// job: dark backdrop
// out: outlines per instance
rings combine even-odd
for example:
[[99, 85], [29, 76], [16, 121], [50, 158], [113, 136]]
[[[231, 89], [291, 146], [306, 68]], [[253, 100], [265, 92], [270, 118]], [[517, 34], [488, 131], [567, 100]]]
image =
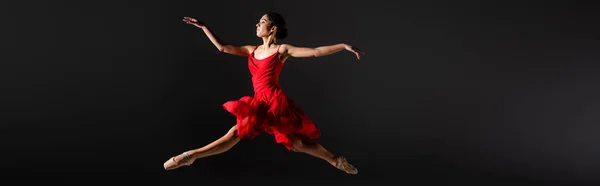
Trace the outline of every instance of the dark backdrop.
[[[487, 185], [544, 184], [569, 185], [598, 182], [600, 146], [597, 133], [600, 119], [599, 32], [597, 8], [589, 5], [488, 2], [439, 2], [329, 1], [89, 1], [2, 2], [1, 102], [2, 112], [1, 138], [3, 179], [19, 181], [19, 186], [31, 183], [60, 183], [76, 185], [200, 185], [233, 184], [327, 185], [338, 184], [363, 185], [444, 185], [467, 184]], [[290, 59], [282, 72], [281, 83], [287, 94], [299, 104], [319, 126], [323, 134], [319, 141], [336, 154], [346, 156], [360, 171], [359, 175], [350, 176], [311, 156], [287, 151], [269, 135], [262, 135], [251, 141], [243, 141], [227, 153], [199, 160], [192, 166], [170, 171], [163, 171], [162, 163], [173, 155], [202, 146], [223, 135], [235, 122], [234, 117], [222, 109], [223, 102], [253, 94], [245, 58], [219, 53], [200, 30], [181, 21], [182, 16], [192, 16], [204, 22], [228, 44], [259, 44], [254, 25], [266, 11], [280, 12], [288, 21], [289, 37], [282, 42], [301, 46], [314, 47], [344, 42], [357, 46], [368, 53], [359, 62], [351, 52], [345, 51], [321, 58]]]

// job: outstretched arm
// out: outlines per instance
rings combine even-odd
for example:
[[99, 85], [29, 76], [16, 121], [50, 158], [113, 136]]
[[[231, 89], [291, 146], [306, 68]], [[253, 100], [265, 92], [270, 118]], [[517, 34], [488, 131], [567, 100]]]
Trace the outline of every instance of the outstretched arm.
[[360, 54], [366, 54], [357, 48], [353, 46], [346, 44], [341, 44], [332, 45], [326, 46], [322, 46], [314, 48], [301, 47], [297, 47], [292, 45], [284, 44], [282, 46], [282, 53], [286, 53], [288, 55], [292, 57], [320, 57], [330, 55], [338, 52], [345, 49], [352, 52], [356, 54], [357, 57], [360, 61]]
[[236, 46], [223, 43], [220, 39], [218, 39], [214, 33], [205, 25], [197, 21], [196, 19], [188, 17], [184, 17], [183, 21], [187, 23], [195, 26], [201, 28], [209, 39], [215, 46], [220, 52], [222, 52], [234, 55], [242, 56], [246, 56], [250, 55], [251, 51], [253, 50], [254, 46], [249, 45], [243, 46]]

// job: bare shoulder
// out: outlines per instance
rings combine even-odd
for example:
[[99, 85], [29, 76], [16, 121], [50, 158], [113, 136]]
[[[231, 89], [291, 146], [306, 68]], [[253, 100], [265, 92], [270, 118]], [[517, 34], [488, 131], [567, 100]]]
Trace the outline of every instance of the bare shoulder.
[[280, 48], [281, 51], [286, 50], [295, 46], [291, 45], [292, 44], [282, 44], [281, 43]]
[[253, 45], [242, 45], [237, 47], [239, 52], [242, 53], [239, 55], [243, 56], [247, 56], [251, 54], [254, 50], [257, 47]]
[[281, 44], [279, 50], [280, 53], [284, 53], [284, 54], [289, 52], [291, 49], [295, 48], [295, 46], [290, 44]]
[[257, 46], [253, 45], [246, 45], [239, 47], [241, 48], [247, 52], [247, 53], [251, 53]]

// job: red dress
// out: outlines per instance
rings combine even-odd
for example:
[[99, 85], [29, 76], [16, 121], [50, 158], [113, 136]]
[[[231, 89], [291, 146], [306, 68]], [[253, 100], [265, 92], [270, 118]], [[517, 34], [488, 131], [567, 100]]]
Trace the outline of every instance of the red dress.
[[[264, 59], [258, 59], [254, 58], [254, 50], [248, 57], [248, 66], [252, 77], [252, 81], [254, 89], [254, 97], [250, 96], [241, 97], [239, 100], [229, 101], [223, 104], [224, 109], [234, 115], [237, 119], [237, 135], [243, 139], [251, 139], [263, 132], [274, 135], [276, 142], [282, 144], [290, 151], [293, 146], [292, 141], [288, 138], [288, 134], [300, 135], [312, 139], [317, 139], [320, 135], [320, 131], [308, 117], [305, 112], [286, 96], [279, 84], [279, 75], [282, 69], [283, 64], [279, 57], [279, 47], [275, 53]], [[242, 120], [247, 119], [245, 123]]]

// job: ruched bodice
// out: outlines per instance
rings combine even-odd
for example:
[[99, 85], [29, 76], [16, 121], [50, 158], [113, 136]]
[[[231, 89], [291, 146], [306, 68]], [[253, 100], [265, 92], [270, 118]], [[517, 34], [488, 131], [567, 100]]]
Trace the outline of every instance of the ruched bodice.
[[270, 97], [276, 96], [282, 92], [281, 88], [279, 84], [279, 76], [283, 66], [283, 64], [279, 58], [279, 47], [275, 53], [263, 59], [256, 59], [254, 56], [254, 50], [248, 57], [248, 67], [250, 72], [252, 76], [252, 82], [255, 94], [255, 99], [258, 99], [262, 101], [268, 101]]

